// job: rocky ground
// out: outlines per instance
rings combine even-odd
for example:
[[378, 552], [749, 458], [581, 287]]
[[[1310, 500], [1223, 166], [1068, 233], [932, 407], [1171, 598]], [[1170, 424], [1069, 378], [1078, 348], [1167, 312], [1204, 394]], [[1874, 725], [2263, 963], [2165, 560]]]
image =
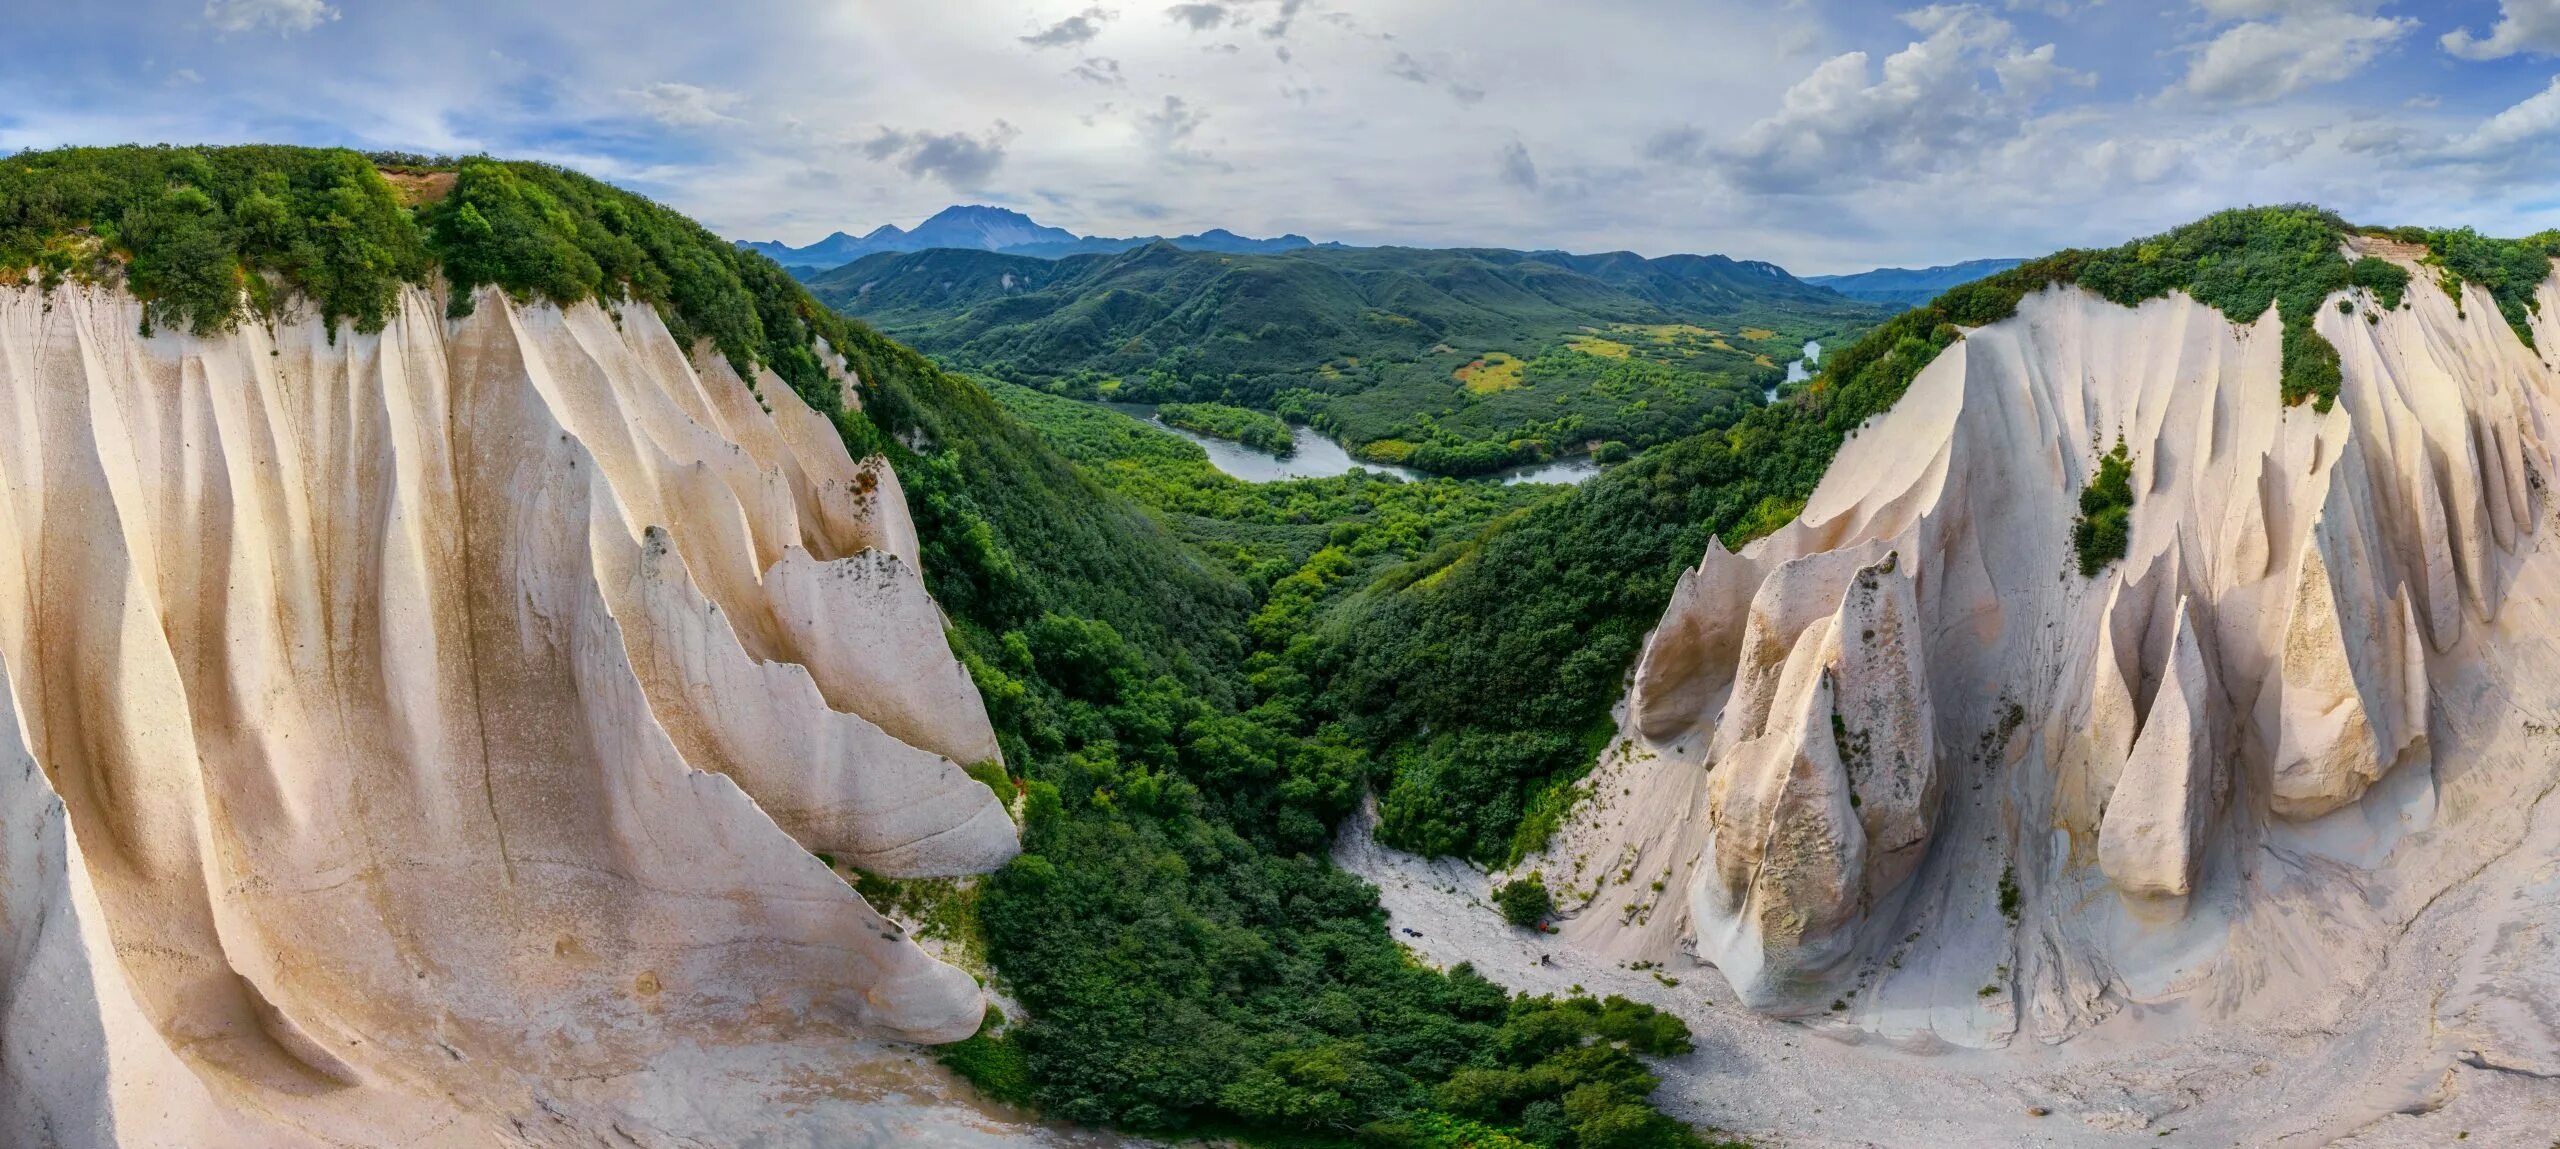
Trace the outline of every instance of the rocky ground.
[[[1637, 970], [1588, 956], [1558, 938], [1504, 925], [1489, 903], [1489, 875], [1463, 862], [1419, 858], [1377, 845], [1363, 820], [1346, 826], [1335, 860], [1377, 884], [1398, 940], [1435, 966], [1467, 962], [1506, 986], [1531, 992], [1617, 994], [1678, 1013], [1696, 1034], [1696, 1052], [1664, 1063], [1661, 1103], [1684, 1119], [1787, 1149], [1908, 1149], [1920, 1146], [2362, 1146], [2483, 1145], [2532, 1149], [2560, 1145], [2560, 1078], [2548, 1063], [2524, 1068], [2436, 1043], [2428, 1003], [2468, 953], [2517, 939], [2483, 937], [2463, 925], [2491, 902], [2526, 901], [2560, 912], [2560, 862], [2546, 862], [2526, 881], [2466, 890], [2439, 900], [2391, 951], [2394, 976], [2383, 980], [2334, 1027], [2225, 1031], [2156, 1043], [2103, 1028], [2056, 1047], [2026, 1041], [2007, 1049], [1913, 1048], [1875, 1039], [1845, 1024], [1777, 1020], [1743, 1009], [1712, 967]], [[2526, 856], [2560, 860], [2560, 805], [2539, 806]]]

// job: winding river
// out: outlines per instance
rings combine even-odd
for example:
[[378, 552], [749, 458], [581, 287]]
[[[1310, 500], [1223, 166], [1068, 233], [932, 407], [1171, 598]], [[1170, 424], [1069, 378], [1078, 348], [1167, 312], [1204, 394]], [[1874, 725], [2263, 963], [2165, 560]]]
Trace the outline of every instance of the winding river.
[[[1285, 459], [1229, 441], [1165, 424], [1150, 404], [1104, 403], [1108, 407], [1202, 446], [1212, 464], [1224, 473], [1249, 482], [1342, 475], [1359, 468], [1418, 482], [1434, 476], [1413, 469], [1356, 460], [1339, 444], [1306, 425], [1293, 425], [1295, 452]], [[1507, 484], [1533, 483], [1575, 485], [1599, 473], [1600, 466], [1585, 455], [1508, 468], [1485, 477]]]
[[[1819, 341], [1809, 340], [1804, 345], [1801, 357], [1787, 365], [1784, 384], [1793, 384], [1808, 381], [1811, 377], [1811, 367], [1818, 363], [1821, 347]], [[1764, 391], [1764, 402], [1775, 402], [1779, 387], [1773, 386]]]

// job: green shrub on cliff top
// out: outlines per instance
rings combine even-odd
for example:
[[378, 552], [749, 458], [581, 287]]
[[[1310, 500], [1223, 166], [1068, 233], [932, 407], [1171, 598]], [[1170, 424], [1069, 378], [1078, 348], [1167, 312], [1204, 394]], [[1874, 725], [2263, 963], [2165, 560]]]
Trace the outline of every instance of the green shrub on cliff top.
[[2489, 293], [2513, 331], [2529, 347], [2536, 345], [2529, 319], [2539, 311], [2538, 289], [2552, 273], [2552, 259], [2560, 253], [2560, 231], [2547, 231], [2518, 240], [2501, 240], [2482, 236], [2468, 228], [2426, 232], [2424, 241], [2430, 250], [2426, 260], [2446, 273], [2443, 285], [2459, 302], [2459, 286], [2464, 283], [2476, 284]]
[[836, 388], [811, 345], [820, 336], [841, 349], [854, 330], [851, 322], [819, 306], [770, 260], [738, 250], [692, 221], [643, 197], [547, 164], [383, 156], [423, 202], [416, 206], [367, 156], [347, 150], [267, 146], [68, 148], [21, 153], [0, 162], [0, 284], [29, 274], [48, 290], [67, 281], [121, 282], [145, 303], [145, 325], [212, 337], [247, 322], [273, 322], [299, 295], [328, 323], [374, 333], [387, 323], [402, 285], [425, 284], [438, 267], [454, 286], [453, 309], [468, 312], [471, 288], [494, 283], [520, 299], [651, 303], [680, 340], [707, 339], [744, 373], [763, 363], [825, 411], [837, 406]]
[[203, 336], [228, 330], [247, 317], [270, 318], [282, 301], [268, 277], [303, 293], [328, 321], [351, 320], [364, 332], [381, 328], [401, 284], [424, 281], [433, 259], [398, 194], [363, 157], [353, 152], [257, 146], [226, 148], [88, 148], [19, 154], [0, 163], [0, 282], [32, 268], [48, 288], [67, 279], [98, 280], [119, 275], [146, 305], [146, 322]]

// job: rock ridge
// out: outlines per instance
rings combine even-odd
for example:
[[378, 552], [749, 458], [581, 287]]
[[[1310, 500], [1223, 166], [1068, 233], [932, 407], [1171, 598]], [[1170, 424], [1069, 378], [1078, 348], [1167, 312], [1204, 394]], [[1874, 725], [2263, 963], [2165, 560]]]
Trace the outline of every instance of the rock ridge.
[[[1734, 553], [1716, 541], [1682, 578], [1632, 677], [1619, 741], [1556, 842], [1529, 861], [1570, 906], [1565, 938], [1601, 957], [1714, 969], [1744, 1005], [1924, 1045], [2064, 1041], [2141, 1006], [2144, 1032], [2278, 1018], [2296, 1026], [2339, 1015], [2382, 968], [2398, 924], [2515, 848], [2555, 768], [2514, 718], [2560, 708], [2560, 683], [2529, 655], [2556, 618], [2546, 485], [2560, 380], [2475, 285], [2458, 302], [2400, 247], [2353, 239], [2348, 255], [2403, 263], [2418, 285], [2392, 310], [2361, 289], [2324, 301], [2315, 326], [2341, 352], [2343, 384], [2330, 411], [2282, 404], [2279, 319], [2235, 323], [2181, 293], [2124, 308], [2067, 285], [2029, 295], [2012, 318], [1968, 331], [1919, 374], [1897, 406], [1852, 433], [1797, 520]], [[2119, 435], [2134, 457], [2129, 553], [2092, 579], [2080, 576], [2068, 535], [2078, 492]], [[2528, 1012], [2560, 1017], [2560, 978], [2501, 985]], [[2560, 278], [2542, 285], [2535, 342], [2560, 347]]]
[[[851, 1072], [866, 1041], [954, 1041], [977, 1028], [984, 999], [970, 975], [932, 958], [813, 853], [896, 878], [983, 873], [1018, 850], [1005, 805], [962, 767], [999, 756], [980, 699], [945, 642], [894, 472], [848, 454], [829, 421], [767, 372], [742, 379], [721, 356], [681, 348], [649, 307], [519, 305], [485, 289], [468, 319], [448, 319], [436, 293], [410, 287], [378, 335], [301, 318], [209, 339], [141, 332], [140, 305], [111, 289], [0, 290], [0, 818], [10, 829], [0, 862], [0, 1142], [34, 1145], [221, 1146], [566, 1143], [587, 1130], [644, 1130], [674, 1095], [705, 1114]], [[568, 1082], [639, 1082], [680, 1056], [707, 1066], [650, 1095]], [[783, 1067], [816, 1039], [837, 1067]]]

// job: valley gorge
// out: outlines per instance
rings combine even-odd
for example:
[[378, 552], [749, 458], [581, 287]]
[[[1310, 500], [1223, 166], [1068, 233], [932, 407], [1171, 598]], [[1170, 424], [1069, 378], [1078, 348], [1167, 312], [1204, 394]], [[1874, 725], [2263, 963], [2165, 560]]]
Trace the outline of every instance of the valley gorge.
[[[1199, 444], [1103, 403], [1094, 370], [1019, 383], [989, 353], [968, 376], [835, 311], [771, 262], [642, 197], [545, 163], [250, 147], [62, 149], [0, 167], [0, 1121], [0, 1146], [1097, 1146], [1201, 1142], [1367, 1149], [1707, 1149], [1938, 1145], [2526, 1145], [2560, 1129], [2560, 654], [2552, 538], [2560, 240], [2357, 227], [2314, 207], [2235, 209], [2142, 241], [2019, 264], [1885, 319], [1759, 263], [1556, 257], [1656, 292], [1700, 269], [1766, 279], [1825, 323], [1738, 331], [1521, 311], [1518, 354], [1424, 343], [1403, 386], [1463, 405], [1687, 394], [1698, 403], [1553, 485], [1406, 472], [1238, 477]], [[1531, 284], [1618, 305], [1532, 253], [1395, 253], [1361, 282]], [[1776, 390], [1700, 384], [1676, 364], [1766, 345], [1806, 356]], [[1330, 346], [1320, 361], [1273, 355], [1275, 379], [1360, 367]], [[1043, 338], [1092, 334], [1069, 304]]]

